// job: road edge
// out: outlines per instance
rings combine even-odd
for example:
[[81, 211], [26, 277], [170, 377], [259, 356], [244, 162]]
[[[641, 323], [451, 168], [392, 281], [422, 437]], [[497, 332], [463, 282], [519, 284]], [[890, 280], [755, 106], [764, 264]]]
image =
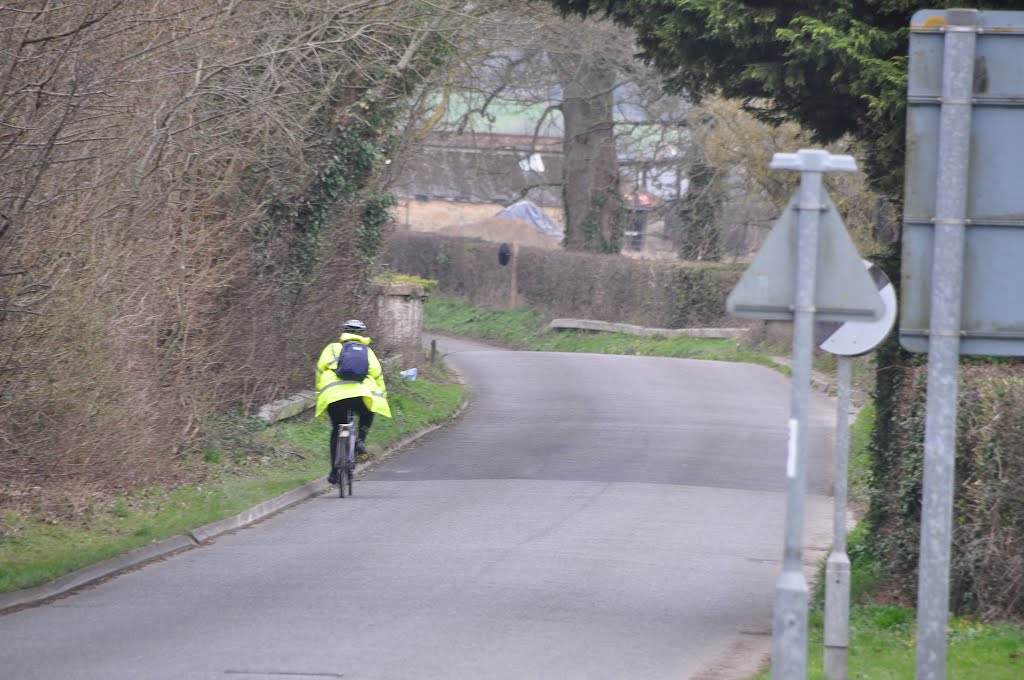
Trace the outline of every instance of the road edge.
[[[206, 545], [218, 537], [254, 524], [307, 500], [321, 495], [335, 487], [327, 483], [327, 475], [256, 505], [238, 514], [200, 526], [188, 532], [154, 542], [69, 573], [41, 585], [0, 594], [0, 616], [19, 609], [41, 604], [89, 585], [153, 561], [169, 557], [177, 553]], [[457, 421], [470, 406], [471, 401], [468, 390], [462, 403], [456, 411], [442, 421], [413, 433], [390, 446], [370, 460], [357, 465], [356, 476], [362, 476], [379, 464], [393, 457], [420, 439]], [[454, 367], [450, 367], [460, 384], [465, 385], [462, 375]]]

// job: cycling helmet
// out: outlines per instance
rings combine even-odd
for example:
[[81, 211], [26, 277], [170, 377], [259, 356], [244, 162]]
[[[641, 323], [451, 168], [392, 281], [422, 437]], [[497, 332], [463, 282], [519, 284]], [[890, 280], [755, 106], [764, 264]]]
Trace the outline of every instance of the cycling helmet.
[[353, 319], [347, 321], [343, 324], [342, 329], [345, 332], [349, 332], [359, 334], [365, 334], [366, 330], [366, 325], [361, 321]]

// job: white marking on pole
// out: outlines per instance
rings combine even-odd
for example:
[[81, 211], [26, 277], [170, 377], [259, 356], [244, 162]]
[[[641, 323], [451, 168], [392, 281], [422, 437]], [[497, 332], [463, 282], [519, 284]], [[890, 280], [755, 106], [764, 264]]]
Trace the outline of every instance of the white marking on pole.
[[786, 469], [788, 478], [793, 479], [796, 475], [797, 449], [797, 444], [799, 429], [799, 421], [792, 417], [789, 421], [789, 430], [788, 451], [787, 464]]

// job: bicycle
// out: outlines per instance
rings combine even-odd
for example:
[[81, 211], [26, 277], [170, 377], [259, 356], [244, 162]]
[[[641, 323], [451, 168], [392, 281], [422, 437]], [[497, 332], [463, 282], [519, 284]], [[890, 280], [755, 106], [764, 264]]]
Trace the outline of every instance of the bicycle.
[[337, 482], [340, 498], [346, 497], [346, 490], [348, 496], [352, 496], [352, 488], [354, 473], [356, 465], [355, 451], [356, 441], [358, 433], [355, 414], [350, 411], [347, 422], [338, 424], [338, 431], [332, 463], [338, 471]]

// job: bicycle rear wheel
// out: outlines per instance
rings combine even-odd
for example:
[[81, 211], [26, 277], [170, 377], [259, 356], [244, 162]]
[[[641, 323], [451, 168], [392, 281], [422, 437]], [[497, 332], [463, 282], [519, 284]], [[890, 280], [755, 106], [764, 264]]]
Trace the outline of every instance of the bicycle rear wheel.
[[[343, 473], [339, 476], [339, 480], [342, 486], [347, 486], [347, 495], [351, 496], [353, 492], [352, 489], [354, 471], [350, 466], [346, 466]], [[342, 497], [344, 497], [344, 493], [342, 493]]]

